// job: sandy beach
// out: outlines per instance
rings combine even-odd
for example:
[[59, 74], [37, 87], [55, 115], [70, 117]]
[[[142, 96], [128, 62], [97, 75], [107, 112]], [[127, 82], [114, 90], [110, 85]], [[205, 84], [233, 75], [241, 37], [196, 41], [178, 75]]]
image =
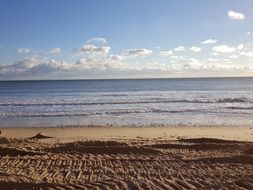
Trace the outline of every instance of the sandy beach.
[[0, 190], [253, 190], [253, 13], [252, 8], [253, 0], [180, 1], [174, 0], [125, 1], [109, 0], [105, 1], [65, 0], [58, 1], [42, 0], [38, 1], [30, 0], [0, 0]]
[[211, 127], [203, 126], [187, 127], [181, 126], [147, 127], [115, 127], [78, 126], [74, 127], [21, 128], [1, 128], [0, 155], [0, 189], [125, 189], [253, 189], [253, 131], [251, 127], [237, 127], [215, 126]]
[[0, 128], [4, 136], [8, 138], [28, 138], [33, 136], [39, 133], [44, 133], [54, 138], [43, 140], [49, 142], [63, 142], [83, 140], [121, 140], [140, 139], [145, 139], [152, 140], [157, 138], [165, 140], [177, 140], [181, 138], [215, 138], [227, 140], [248, 141], [253, 141], [253, 127], [235, 126], [138, 126], [97, 126], [91, 125], [87, 126], [81, 126], [47, 127], [18, 127]]

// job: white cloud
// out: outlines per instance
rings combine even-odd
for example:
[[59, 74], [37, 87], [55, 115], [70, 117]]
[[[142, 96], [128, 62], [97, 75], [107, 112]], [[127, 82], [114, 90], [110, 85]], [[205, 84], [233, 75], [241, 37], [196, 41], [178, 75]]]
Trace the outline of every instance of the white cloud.
[[79, 49], [83, 52], [88, 53], [101, 53], [105, 54], [109, 53], [109, 52], [111, 48], [108, 46], [104, 46], [98, 47], [94, 45], [90, 44], [86, 44], [84, 45]]
[[223, 62], [231, 63], [231, 60], [229, 59], [223, 59]]
[[[155, 50], [161, 55], [160, 59], [153, 63], [137, 58], [138, 57], [143, 58], [153, 53], [153, 51], [145, 48], [137, 49], [129, 49], [124, 51], [120, 54], [110, 54], [111, 49], [109, 46], [89, 43], [82, 46], [75, 52], [71, 52], [62, 54], [61, 58], [69, 61], [62, 61], [51, 59], [49, 53], [54, 54], [61, 53], [61, 48], [54, 48], [47, 51], [43, 50], [37, 51], [31, 50], [27, 48], [21, 48], [20, 53], [27, 53], [31, 52], [38, 55], [7, 65], [0, 65], [0, 78], [16, 76], [34, 77], [41, 76], [49, 76], [53, 77], [62, 75], [64, 77], [67, 72], [69, 76], [76, 77], [76, 73], [82, 74], [78, 76], [88, 76], [91, 72], [95, 73], [95, 76], [103, 76], [98, 74], [105, 71], [109, 73], [109, 77], [114, 77], [116, 72], [120, 76], [119, 73], [126, 72], [130, 74], [135, 73], [138, 71], [140, 76], [152, 73], [158, 75], [163, 71], [167, 73], [178, 73], [185, 74], [185, 76], [191, 72], [199, 74], [214, 72], [218, 71], [221, 72], [225, 70], [229, 72], [232, 71], [237, 73], [236, 69], [253, 69], [252, 63], [253, 57], [253, 53], [250, 44], [239, 44], [238, 46], [218, 45], [212, 48], [212, 51], [209, 58], [203, 59], [190, 58], [187, 56], [196, 54], [191, 52], [205, 51], [198, 47], [195, 46], [189, 47], [180, 46], [174, 49], [165, 51]], [[212, 44], [217, 42], [217, 40], [209, 39], [200, 43], [204, 44]], [[73, 53], [78, 53], [78, 56], [72, 58]], [[211, 58], [211, 55], [218, 55], [215, 57]], [[165, 59], [161, 57], [169, 57], [169, 59]], [[182, 51], [182, 53], [177, 53], [178, 51]], [[240, 60], [235, 58], [240, 57]], [[225, 53], [232, 53], [227, 55]]]
[[186, 48], [183, 46], [179, 46], [173, 50], [177, 51], [186, 51]]
[[160, 52], [160, 56], [165, 57], [173, 55], [173, 51], [169, 50], [170, 51], [162, 51]]
[[[162, 70], [163, 72], [175, 74], [176, 77], [178, 72], [184, 75], [193, 72], [192, 76], [196, 76], [198, 74], [207, 74], [225, 71], [239, 73], [238, 69], [244, 70], [243, 72], [253, 68], [251, 62], [243, 63], [239, 64], [228, 58], [218, 59], [209, 58], [206, 60], [199, 60], [195, 58], [185, 58], [181, 56], [177, 57], [179, 59], [167, 60], [169, 62], [143, 62], [134, 60], [124, 59], [125, 56], [109, 54], [109, 55], [100, 60], [95, 59], [91, 57], [82, 58], [77, 61], [72, 62], [66, 61], [59, 61], [42, 57], [30, 57], [10, 65], [4, 65], [0, 66], [0, 77], [20, 77], [24, 76], [29, 77], [33, 77], [61, 76], [65, 77], [65, 74], [73, 77], [91, 76], [88, 74], [93, 73], [95, 77], [102, 72], [107, 72], [109, 77], [113, 77], [117, 74], [118, 77], [124, 76], [128, 77], [136, 73], [138, 77], [142, 74], [149, 76], [161, 76]], [[127, 75], [120, 75], [124, 73]]]
[[29, 53], [30, 51], [30, 49], [28, 48], [18, 48], [17, 52], [18, 50], [18, 53]]
[[22, 60], [10, 65], [4, 65], [3, 68], [0, 69], [0, 73], [5, 74], [30, 74], [32, 75], [37, 73], [41, 73], [45, 74], [46, 73], [50, 73], [56, 71], [58, 72], [62, 70], [65, 70], [71, 67], [71, 66], [68, 62], [62, 61], [64, 62], [58, 62], [54, 60], [50, 60], [46, 58], [43, 58], [39, 59], [36, 57], [29, 57], [23, 60]]
[[230, 17], [232, 19], [237, 20], [241, 20], [245, 19], [245, 15], [242, 13], [237, 12], [230, 10], [232, 11], [228, 11], [227, 15], [228, 13], [228, 17]]
[[87, 59], [83, 58], [81, 59], [77, 62], [78, 63], [73, 64], [73, 69], [84, 70], [96, 69], [97, 70], [104, 70], [108, 68], [113, 68], [118, 65], [120, 64], [116, 61], [112, 61], [109, 59], [105, 59], [102, 61], [97, 61], [93, 59]]
[[183, 60], [181, 60], [186, 62], [184, 65], [184, 67], [187, 67], [193, 69], [198, 69], [202, 67], [203, 66], [201, 62], [197, 59], [193, 58], [188, 58], [190, 59]]
[[248, 31], [247, 34], [248, 35], [250, 35], [252, 33]]
[[212, 39], [208, 39], [203, 41], [202, 40], [201, 44], [213, 44], [218, 42], [218, 40]]
[[145, 57], [151, 54], [152, 54], [152, 50], [148, 50], [148, 49], [143, 48], [141, 49], [131, 49], [123, 51], [123, 55], [128, 56], [138, 56]]
[[208, 61], [215, 62], [219, 61], [217, 60], [219, 59], [209, 58], [208, 57]]
[[201, 50], [201, 48], [199, 47], [192, 47], [191, 46], [190, 51], [195, 52], [200, 52]]
[[108, 41], [104, 38], [98, 37], [94, 37], [96, 38], [92, 38], [87, 41], [87, 43], [99, 43], [104, 44]]
[[228, 57], [234, 59], [240, 57], [237, 55], [231, 55]]
[[12, 66], [13, 66], [20, 69], [30, 69], [38, 65], [38, 62], [36, 58], [32, 57], [28, 58], [27, 58], [21, 61], [19, 61], [13, 64]]
[[239, 54], [249, 57], [253, 57], [253, 51], [250, 51], [246, 52], [244, 51]]
[[226, 45], [222, 45], [218, 46], [213, 47], [213, 49], [212, 50], [217, 53], [232, 53], [236, 51], [236, 48], [234, 47], [230, 47]]
[[180, 58], [178, 56], [174, 55], [172, 56], [170, 56], [170, 58], [175, 59]]
[[183, 46], [179, 46], [173, 49], [175, 50], [173, 51], [180, 52], [190, 51], [195, 52], [200, 52], [201, 50], [201, 48], [200, 47], [196, 47], [194, 46], [189, 48], [189, 49]]
[[238, 50], [242, 50], [244, 48], [244, 44], [239, 44], [237, 47]]
[[124, 57], [120, 55], [110, 55], [109, 58], [110, 60], [119, 62], [124, 60]]
[[57, 61], [53, 59], [34, 57], [29, 57], [25, 59], [9, 65], [3, 65], [0, 69], [0, 74], [10, 74], [10, 75], [14, 74], [18, 75], [21, 74], [29, 75], [33, 75], [37, 73], [44, 74], [48, 74], [56, 72], [60, 73], [63, 72], [71, 71], [72, 72], [90, 70], [88, 69], [99, 70], [104, 70], [108, 68], [115, 68], [120, 69], [121, 65], [122, 65], [121, 61], [123, 60], [123, 57], [118, 55], [111, 55], [109, 56], [99, 60], [92, 57], [85, 58], [81, 58], [80, 60], [75, 62], [61, 61]]
[[59, 48], [55, 48], [48, 50], [48, 53], [53, 54], [57, 54], [61, 53], [61, 49]]

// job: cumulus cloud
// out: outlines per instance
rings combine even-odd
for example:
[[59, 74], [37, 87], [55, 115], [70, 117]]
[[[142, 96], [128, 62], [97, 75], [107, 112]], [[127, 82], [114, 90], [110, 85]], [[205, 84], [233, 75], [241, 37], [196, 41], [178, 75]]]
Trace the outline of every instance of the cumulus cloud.
[[17, 52], [18, 50], [18, 53], [29, 53], [30, 51], [30, 49], [28, 48], [18, 48]]
[[202, 40], [201, 44], [214, 44], [218, 42], [218, 40], [214, 39], [208, 39], [203, 41]]
[[125, 50], [123, 51], [123, 55], [128, 56], [136, 56], [145, 57], [151, 54], [152, 54], [152, 50], [147, 49], [143, 48], [139, 49], [133, 49]]
[[232, 11], [228, 11], [228, 13], [227, 13], [229, 18], [236, 20], [241, 20], [245, 19], [245, 15], [242, 13], [237, 12], [230, 10]]
[[183, 67], [188, 68], [195, 69], [199, 69], [204, 66], [203, 65], [198, 59], [193, 58], [189, 58], [189, 59], [182, 60], [180, 61], [185, 62], [183, 66]]
[[108, 54], [111, 48], [108, 46], [104, 46], [98, 47], [94, 45], [90, 44], [86, 44], [84, 45], [79, 49], [83, 52], [88, 53], [99, 53]]
[[221, 45], [213, 47], [213, 49], [212, 50], [217, 53], [232, 53], [236, 51], [236, 48], [234, 47], [230, 47], [226, 45]]
[[56, 71], [62, 70], [69, 69], [71, 66], [72, 65], [65, 61], [59, 62], [52, 59], [42, 58], [41, 59], [34, 57], [30, 57], [23, 60], [17, 62], [12, 65], [8, 65], [9, 68], [14, 69], [19, 72], [24, 72], [31, 71], [29, 72], [39, 71], [37, 72], [49, 71], [58, 70]]
[[34, 57], [29, 57], [31, 58], [27, 58], [23, 60], [17, 62], [12, 65], [9, 65], [12, 67], [18, 69], [30, 69], [38, 65], [38, 60]]
[[238, 50], [242, 50], [244, 48], [244, 44], [239, 44], [237, 47]]
[[48, 53], [53, 54], [60, 54], [61, 53], [61, 49], [59, 48], [55, 48], [48, 50]]
[[75, 62], [61, 61], [57, 61], [53, 59], [30, 57], [23, 60], [21, 60], [13, 64], [8, 65], [4, 65], [0, 67], [0, 74], [11, 74], [9, 75], [16, 74], [14, 75], [26, 74], [31, 75], [37, 73], [48, 74], [54, 72], [60, 73], [62, 72], [75, 71], [73, 72], [80, 71], [84, 70], [83, 71], [92, 69], [95, 70], [103, 70], [109, 68], [118, 68], [122, 65], [121, 61], [124, 59], [120, 56], [115, 55], [111, 55], [108, 57], [103, 58], [105, 59], [100, 60], [88, 57], [89, 58], [82, 58], [79, 60]]
[[[216, 57], [203, 59], [189, 58], [188, 56], [198, 55], [190, 52], [196, 52], [205, 51], [198, 47], [194, 46], [190, 47], [180, 46], [174, 49], [165, 51], [159, 51], [160, 59], [155, 62], [148, 62], [148, 59], [139, 59], [134, 57], [139, 57], [144, 58], [153, 53], [153, 51], [145, 48], [137, 49], [128, 49], [119, 54], [112, 54], [110, 46], [104, 45], [104, 43], [96, 44], [91, 42], [97, 40], [91, 40], [90, 43], [85, 44], [79, 48], [76, 48], [76, 52], [71, 52], [62, 54], [61, 58], [68, 61], [62, 61], [56, 60], [56, 56], [52, 59], [53, 55], [61, 52], [61, 48], [55, 48], [45, 51], [23, 50], [27, 48], [22, 48], [19, 53], [37, 53], [37, 56], [28, 57], [13, 64], [5, 65], [0, 65], [0, 78], [6, 79], [5, 75], [10, 77], [17, 76], [51, 76], [60, 75], [64, 77], [66, 73], [70, 76], [75, 77], [76, 72], [80, 74], [79, 77], [93, 72], [97, 76], [96, 74], [104, 71], [110, 74], [111, 71], [116, 72], [109, 76], [116, 76], [113, 74], [125, 72], [131, 73], [144, 72], [158, 74], [163, 71], [169, 73], [184, 73], [201, 71], [200, 73], [215, 71], [229, 70], [244, 69], [253, 69], [252, 62], [253, 53], [250, 44], [240, 44], [234, 47], [226, 45], [219, 45], [212, 48], [210, 53], [217, 55]], [[200, 43], [204, 44], [213, 44], [218, 41], [213, 39], [209, 39]], [[162, 59], [161, 57], [169, 57], [169, 59]], [[78, 54], [73, 58], [72, 59], [73, 54]], [[239, 61], [238, 56], [240, 56], [240, 64], [238, 64]]]
[[175, 48], [174, 47], [174, 51], [179, 52], [184, 52], [188, 51], [195, 52], [200, 52], [201, 50], [201, 48], [199, 47], [195, 47], [195, 46], [188, 48], [187, 48], [183, 46], [179, 46]]
[[161, 57], [165, 57], [170, 56], [174, 54], [172, 50], [168, 50], [170, 51], [161, 51], [160, 54]]
[[240, 57], [237, 55], [230, 55], [229, 58], [234, 59]]
[[[22, 76], [20, 75], [27, 76], [33, 75], [36, 73], [40, 73], [40, 75], [46, 75], [51, 74], [55, 72], [59, 73], [70, 72], [77, 72], [84, 71], [88, 69], [99, 70], [116, 68], [120, 68], [124, 60], [124, 56], [120, 55], [109, 54], [111, 48], [108, 46], [97, 46], [93, 44], [85, 44], [74, 52], [69, 54], [65, 54], [67, 60], [68, 59], [72, 59], [72, 54], [74, 53], [82, 57], [76, 62], [77, 57], [74, 57], [75, 61], [58, 61], [50, 58], [50, 53], [52, 55], [61, 53], [61, 48], [54, 48], [46, 51], [42, 51], [40, 56], [39, 50], [36, 55], [24, 59], [16, 62], [12, 64], [4, 65], [0, 65], [0, 77], [5, 75]], [[18, 51], [22, 53], [30, 52], [31, 49], [27, 50], [23, 48]], [[45, 57], [45, 52], [47, 53], [48, 57]], [[148, 52], [143, 52], [143, 56], [145, 53], [147, 54]]]
[[201, 50], [201, 48], [199, 47], [192, 47], [191, 46], [190, 51], [195, 52], [200, 52]]
[[171, 56], [170, 57], [170, 58], [175, 59], [179, 58], [179, 56], [173, 55]]
[[244, 51], [239, 54], [249, 57], [253, 57], [253, 51], [250, 51], [246, 52]]
[[208, 61], [213, 62], [217, 62], [218, 60], [219, 59], [209, 58], [208, 57]]
[[120, 61], [124, 60], [124, 57], [120, 55], [110, 55], [109, 58], [110, 59], [113, 61]]
[[108, 41], [104, 38], [100, 37], [94, 37], [96, 38], [92, 38], [87, 41], [87, 43], [99, 43], [104, 44]]
[[186, 51], [186, 48], [183, 46], [179, 46], [173, 50], [177, 51]]
[[[138, 71], [138, 75], [151, 73], [160, 75], [162, 71], [175, 73], [178, 72], [186, 74], [190, 72], [198, 72], [210, 74], [210, 72], [213, 72], [225, 70], [229, 72], [233, 70], [237, 72], [237, 69], [253, 69], [252, 63], [241, 64], [237, 64], [233, 63], [231, 59], [217, 59], [209, 58], [206, 60], [199, 60], [195, 58], [189, 58], [179, 57], [175, 59], [164, 62], [156, 61], [158, 62], [147, 62], [143, 63], [136, 61], [130, 62], [121, 55], [114, 55], [110, 54], [101, 60], [94, 59], [93, 57], [86, 57], [74, 62], [64, 61], [59, 61], [52, 59], [33, 57], [27, 58], [23, 60], [17, 62], [11, 65], [4, 65], [0, 66], [0, 77], [9, 76], [11, 77], [16, 76], [44, 76], [46, 75], [51, 76], [55, 74], [63, 76], [66, 74], [69, 76], [76, 76], [77, 73], [82, 74], [77, 76], [81, 77], [84, 72], [85, 74], [93, 73], [95, 77], [97, 73], [106, 72], [111, 76], [115, 76], [116, 73], [125, 73], [132, 74]], [[124, 75], [116, 75], [120, 77]]]
[[0, 68], [0, 73], [5, 74], [20, 74], [25, 73], [29, 71], [31, 71], [39, 65], [39, 63], [37, 59], [33, 57], [32, 57], [19, 61], [16, 62], [16, 63], [9, 65], [3, 65], [1, 69]]

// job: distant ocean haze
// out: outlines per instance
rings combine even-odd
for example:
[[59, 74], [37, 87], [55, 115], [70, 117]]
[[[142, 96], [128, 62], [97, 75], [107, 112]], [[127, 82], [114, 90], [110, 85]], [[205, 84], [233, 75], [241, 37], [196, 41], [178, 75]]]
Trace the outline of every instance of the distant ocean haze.
[[31, 81], [0, 81], [0, 121], [1, 127], [30, 126], [53, 126], [76, 125], [88, 125], [92, 124], [99, 125], [163, 125], [230, 125], [251, 126], [253, 122], [253, 78], [190, 78], [186, 79], [141, 79], [97, 80], [65, 80]]

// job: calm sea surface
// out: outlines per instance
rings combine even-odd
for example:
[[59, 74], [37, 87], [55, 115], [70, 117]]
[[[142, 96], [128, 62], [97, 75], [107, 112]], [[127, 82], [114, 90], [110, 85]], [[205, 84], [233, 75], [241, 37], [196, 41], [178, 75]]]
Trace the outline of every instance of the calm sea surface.
[[175, 125], [179, 124], [192, 125], [253, 125], [253, 78], [197, 78], [193, 79], [149, 79], [115, 80], [72, 80], [50, 81], [4, 81], [0, 82], [0, 127], [29, 126], [49, 126], [72, 125], [86, 125], [91, 124], [108, 125], [139, 125], [162, 124]]

